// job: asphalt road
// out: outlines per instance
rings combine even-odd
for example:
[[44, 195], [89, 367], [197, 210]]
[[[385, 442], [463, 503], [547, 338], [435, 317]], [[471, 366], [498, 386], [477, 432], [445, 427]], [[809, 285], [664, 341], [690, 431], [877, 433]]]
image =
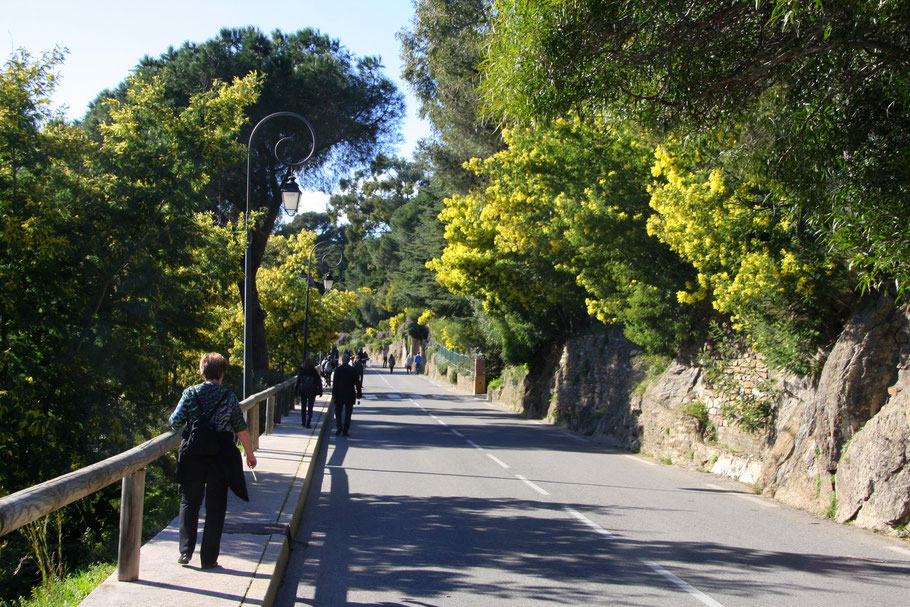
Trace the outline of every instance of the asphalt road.
[[682, 470], [608, 448], [582, 436], [530, 420], [425, 378], [371, 367], [365, 378], [365, 399], [355, 408], [350, 437], [329, 436], [322, 480], [318, 478], [298, 536], [277, 605], [362, 605], [451, 606], [520, 605], [789, 606], [910, 606], [910, 544], [823, 520], [752, 494], [740, 484], [708, 474]]

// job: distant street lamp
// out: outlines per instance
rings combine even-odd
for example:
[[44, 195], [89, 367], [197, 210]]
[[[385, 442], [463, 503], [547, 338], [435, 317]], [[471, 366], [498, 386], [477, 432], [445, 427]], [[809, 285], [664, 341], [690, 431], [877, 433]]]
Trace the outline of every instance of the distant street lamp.
[[[246, 244], [244, 268], [244, 296], [243, 300], [244, 312], [243, 339], [243, 398], [249, 397], [252, 385], [253, 373], [251, 362], [250, 329], [252, 322], [252, 307], [250, 299], [252, 276], [251, 236], [248, 225], [250, 210], [250, 191], [251, 149], [254, 137], [262, 125], [276, 117], [289, 117], [304, 125], [312, 141], [309, 151], [301, 160], [286, 161], [279, 157], [279, 147], [294, 138], [289, 136], [280, 138], [274, 147], [273, 154], [278, 164], [291, 168], [300, 166], [310, 158], [315, 150], [315, 133], [309, 122], [298, 114], [291, 112], [275, 112], [261, 119], [255, 126], [250, 135], [247, 148], [246, 197], [244, 221], [244, 231], [246, 235]], [[292, 215], [297, 212], [301, 195], [301, 191], [293, 176], [282, 186], [282, 203], [286, 212]]]
[[[308, 351], [309, 313], [309, 298], [310, 284], [312, 273], [312, 255], [318, 247], [327, 243], [327, 241], [315, 243], [308, 253], [307, 259], [308, 261], [306, 280], [305, 311], [304, 338], [302, 357], [306, 359]], [[326, 293], [330, 290], [334, 283], [334, 278], [329, 271], [324, 278], [324, 286]], [[329, 266], [333, 268], [341, 264], [343, 254], [339, 252], [338, 260]], [[320, 261], [324, 261], [329, 254], [328, 252], [321, 257]]]

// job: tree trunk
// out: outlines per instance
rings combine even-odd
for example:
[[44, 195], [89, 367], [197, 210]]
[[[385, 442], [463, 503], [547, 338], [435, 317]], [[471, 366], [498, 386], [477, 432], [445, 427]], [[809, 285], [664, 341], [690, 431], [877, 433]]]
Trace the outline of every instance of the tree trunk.
[[[251, 325], [248, 329], [250, 333], [251, 365], [255, 373], [269, 368], [269, 358], [265, 324], [266, 312], [261, 308], [256, 280], [259, 268], [262, 262], [266, 246], [281, 207], [270, 208], [264, 224], [261, 228], [251, 228], [250, 245], [252, 266], [251, 271], [250, 298], [253, 311]], [[241, 301], [243, 298], [243, 283], [240, 283]], [[243, 301], [244, 311], [247, 303]]]

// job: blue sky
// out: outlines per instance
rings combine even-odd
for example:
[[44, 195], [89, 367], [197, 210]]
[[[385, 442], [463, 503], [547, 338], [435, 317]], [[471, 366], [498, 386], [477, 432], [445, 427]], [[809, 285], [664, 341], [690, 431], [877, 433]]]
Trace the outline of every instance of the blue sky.
[[[395, 80], [406, 95], [407, 114], [402, 133], [405, 140], [397, 153], [411, 156], [418, 140], [429, 135], [429, 125], [418, 118], [416, 101], [401, 78], [400, 46], [394, 35], [402, 28], [409, 27], [413, 14], [412, 0], [259, 0], [254, 2], [233, 0], [152, 0], [148, 2], [87, 0], [45, 0], [34, 4], [19, 0], [0, 0], [0, 28], [6, 52], [23, 46], [34, 56], [58, 46], [68, 48], [69, 54], [60, 70], [61, 78], [54, 100], [56, 104], [68, 106], [70, 118], [82, 117], [87, 105], [99, 92], [120, 83], [144, 55], [158, 56], [170, 46], [178, 47], [185, 41], [202, 42], [216, 35], [222, 27], [256, 26], [268, 34], [276, 28], [289, 33], [307, 27], [315, 27], [334, 38], [358, 55], [381, 55], [387, 75]], [[313, 209], [324, 209], [324, 199], [313, 195], [306, 206]]]

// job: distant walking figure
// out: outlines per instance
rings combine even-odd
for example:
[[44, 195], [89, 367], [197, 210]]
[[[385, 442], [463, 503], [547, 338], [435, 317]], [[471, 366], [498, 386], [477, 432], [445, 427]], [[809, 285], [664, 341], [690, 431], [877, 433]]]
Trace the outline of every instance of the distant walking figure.
[[295, 393], [300, 397], [301, 407], [301, 418], [302, 424], [307, 428], [312, 428], [311, 423], [316, 396], [323, 396], [322, 381], [312, 359], [307, 357], [300, 368], [297, 377], [295, 388]]
[[348, 437], [353, 409], [356, 400], [362, 398], [362, 385], [360, 381], [360, 373], [349, 364], [351, 357], [349, 353], [345, 352], [342, 357], [342, 364], [334, 370], [332, 398], [335, 407], [336, 435], [343, 434]]
[[420, 374], [421, 372], [423, 359], [421, 355], [417, 353], [414, 358], [415, 369], [415, 373]]
[[[179, 524], [179, 564], [189, 564], [196, 545], [199, 509], [205, 497], [205, 519], [201, 551], [201, 569], [216, 569], [227, 504], [228, 487], [241, 499], [249, 501], [240, 454], [235, 445], [235, 436], [242, 444], [249, 468], [254, 468], [257, 462], [252, 446], [251, 437], [236, 396], [230, 389], [221, 385], [228, 362], [218, 353], [207, 353], [201, 359], [199, 369], [206, 382], [185, 389], [174, 411], [169, 418], [169, 425], [176, 430], [184, 426], [183, 439], [178, 454], [177, 477], [180, 493]], [[211, 422], [216, 432], [211, 452], [206, 448], [200, 454], [188, 441], [192, 427], [196, 421]]]
[[394, 356], [390, 354], [388, 358], [388, 366], [391, 374], [393, 371], [396, 360]]

